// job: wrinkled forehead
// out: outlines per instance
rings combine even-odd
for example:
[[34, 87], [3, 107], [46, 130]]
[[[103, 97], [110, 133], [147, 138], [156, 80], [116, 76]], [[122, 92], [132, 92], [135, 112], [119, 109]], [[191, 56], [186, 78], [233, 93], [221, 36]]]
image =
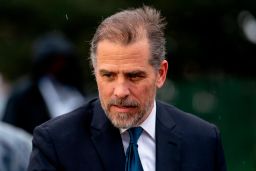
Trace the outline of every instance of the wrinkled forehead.
[[115, 65], [126, 66], [126, 64], [133, 65], [143, 64], [149, 63], [150, 51], [148, 41], [145, 39], [138, 41], [128, 45], [125, 45], [108, 41], [108, 40], [101, 41], [98, 45], [97, 56], [97, 60], [96, 64], [99, 65], [113, 64]]

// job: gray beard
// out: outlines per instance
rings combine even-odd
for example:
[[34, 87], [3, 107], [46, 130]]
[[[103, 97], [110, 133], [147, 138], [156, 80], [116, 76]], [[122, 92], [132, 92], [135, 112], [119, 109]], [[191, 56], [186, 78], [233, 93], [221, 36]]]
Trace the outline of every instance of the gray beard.
[[139, 124], [143, 122], [142, 119], [144, 118], [145, 112], [141, 112], [133, 114], [129, 113], [113, 113], [111, 114], [106, 111], [105, 110], [106, 115], [111, 122], [115, 127], [120, 128], [127, 129], [125, 128], [135, 127], [139, 125]]

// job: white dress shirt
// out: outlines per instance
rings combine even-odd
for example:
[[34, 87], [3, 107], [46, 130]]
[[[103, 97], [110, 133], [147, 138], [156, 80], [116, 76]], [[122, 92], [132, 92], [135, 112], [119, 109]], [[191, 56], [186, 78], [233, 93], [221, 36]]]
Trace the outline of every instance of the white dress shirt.
[[83, 104], [85, 100], [83, 96], [76, 90], [70, 87], [68, 87], [51, 78], [46, 76], [41, 79], [38, 86], [41, 94], [45, 102], [51, 117], [53, 118], [65, 113], [67, 113], [79, 107]]
[[[139, 126], [143, 128], [143, 131], [141, 135], [138, 140], [138, 151], [143, 168], [144, 171], [153, 171], [155, 170], [156, 152], [155, 135], [156, 115], [156, 104], [154, 100], [154, 105], [152, 110], [150, 114], [146, 120]], [[127, 129], [120, 129], [121, 135], [125, 153], [129, 145], [129, 142], [130, 138]]]

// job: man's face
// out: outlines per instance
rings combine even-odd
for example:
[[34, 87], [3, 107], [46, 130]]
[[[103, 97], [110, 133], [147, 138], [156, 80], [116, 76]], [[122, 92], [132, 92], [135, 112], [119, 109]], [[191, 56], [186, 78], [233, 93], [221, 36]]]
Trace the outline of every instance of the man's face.
[[149, 115], [152, 109], [157, 87], [161, 87], [164, 82], [167, 70], [167, 61], [163, 61], [158, 72], [149, 63], [150, 51], [147, 39], [143, 39], [130, 45], [123, 45], [104, 40], [98, 43], [97, 54], [97, 58], [95, 68], [95, 73], [101, 104], [108, 117], [113, 124], [115, 126], [119, 128], [127, 128], [141, 124]]

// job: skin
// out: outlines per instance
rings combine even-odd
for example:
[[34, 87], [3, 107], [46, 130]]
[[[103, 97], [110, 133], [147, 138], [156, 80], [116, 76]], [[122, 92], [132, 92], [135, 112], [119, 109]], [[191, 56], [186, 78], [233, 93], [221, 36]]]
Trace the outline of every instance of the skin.
[[157, 88], [161, 88], [165, 81], [168, 67], [167, 61], [163, 60], [158, 71], [149, 64], [150, 52], [149, 44], [146, 38], [143, 39], [129, 45], [123, 45], [118, 43], [114, 43], [107, 40], [104, 40], [98, 43], [97, 58], [94, 68], [101, 104], [108, 118], [109, 118], [113, 125], [119, 128], [128, 128], [140, 125], [148, 116], [152, 110]]

